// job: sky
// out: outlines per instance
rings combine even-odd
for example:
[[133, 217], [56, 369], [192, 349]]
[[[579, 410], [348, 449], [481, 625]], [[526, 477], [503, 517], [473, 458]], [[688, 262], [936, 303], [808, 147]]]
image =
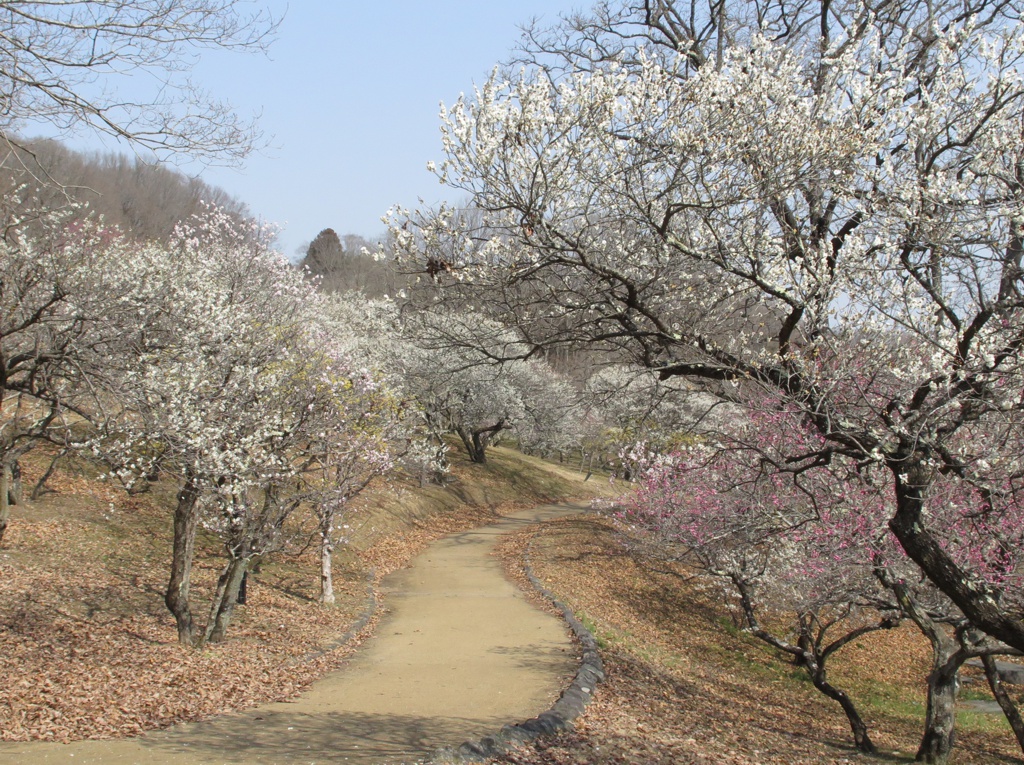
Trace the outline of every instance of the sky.
[[[395, 203], [414, 208], [421, 197], [428, 205], [452, 196], [425, 167], [429, 160], [441, 160], [439, 103], [449, 104], [485, 80], [494, 65], [505, 59], [519, 38], [519, 27], [533, 17], [554, 23], [560, 14], [587, 6], [588, 0], [465, 0], [371, 2], [346, 0], [265, 0], [261, 4], [284, 18], [267, 55], [218, 52], [204, 57], [192, 72], [193, 79], [218, 97], [228, 100], [241, 115], [257, 114], [269, 146], [246, 160], [242, 168], [184, 166], [188, 170], [245, 202], [256, 217], [282, 227], [277, 246], [291, 258], [325, 227], [375, 240], [384, 232], [380, 217]], [[70, 143], [78, 148], [95, 148], [84, 139]]]

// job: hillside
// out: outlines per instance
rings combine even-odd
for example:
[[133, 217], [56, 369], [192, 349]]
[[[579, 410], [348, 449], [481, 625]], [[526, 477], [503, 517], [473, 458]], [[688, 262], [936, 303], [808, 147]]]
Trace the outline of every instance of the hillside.
[[[608, 676], [573, 732], [539, 741], [498, 761], [504, 765], [800, 765], [833, 765], [837, 763], [911, 763], [920, 741], [924, 720], [925, 683], [931, 657], [928, 643], [912, 625], [870, 634], [843, 648], [832, 658], [831, 681], [849, 692], [868, 722], [879, 753], [874, 757], [857, 752], [840, 706], [812, 688], [805, 671], [785, 656], [742, 631], [735, 605], [724, 601], [720, 591], [687, 567], [647, 558], [631, 545], [623, 530], [604, 518], [589, 516], [548, 523], [506, 543], [507, 564], [514, 574], [528, 545], [533, 572], [589, 626], [597, 638]], [[1007, 723], [994, 703], [981, 670], [965, 667], [961, 674], [962, 685], [957, 708], [957, 741], [951, 762], [972, 765], [1021, 762], [1021, 752]], [[1006, 686], [1019, 705], [1023, 699], [1021, 685]]]
[[[495, 448], [486, 466], [473, 465], [454, 452], [451, 484], [421, 489], [415, 482], [399, 480], [372, 488], [349, 515], [350, 544], [336, 556], [336, 608], [317, 605], [317, 559], [306, 528], [294, 527], [288, 549], [263, 564], [249, 582], [247, 605], [240, 606], [226, 641], [199, 652], [181, 648], [162, 600], [170, 551], [173, 486], [157, 483], [151, 492], [133, 497], [88, 477], [92, 468], [86, 464], [65, 464], [47, 483], [52, 492], [13, 509], [11, 526], [0, 552], [0, 735], [5, 740], [49, 739], [63, 741], [93, 737], [120, 737], [292, 696], [344, 660], [373, 625], [373, 619], [354, 636], [346, 635], [367, 613], [373, 582], [402, 564], [434, 537], [485, 522], [498, 510], [601, 493], [602, 486], [579, 475], [507, 449]], [[206, 602], [223, 558], [212, 535], [201, 540], [194, 573], [197, 602]], [[49, 462], [40, 453], [24, 461], [24, 484], [30, 488]]]

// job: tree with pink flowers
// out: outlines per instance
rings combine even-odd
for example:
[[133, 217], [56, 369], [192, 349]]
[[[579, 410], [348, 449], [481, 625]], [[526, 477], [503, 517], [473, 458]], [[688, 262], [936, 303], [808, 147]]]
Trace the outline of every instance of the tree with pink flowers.
[[[890, 488], [880, 467], [834, 456], [827, 464], [816, 459], [792, 460], [795, 448], [808, 455], [821, 455], [825, 440], [785, 401], [762, 398], [752, 404], [748, 420], [718, 437], [651, 465], [623, 518], [661, 553], [670, 549], [722, 583], [737, 601], [750, 634], [795, 657], [807, 669], [816, 687], [844, 707], [859, 749], [871, 751], [867, 729], [850, 699], [827, 681], [826, 662], [830, 655], [864, 634], [908, 618], [916, 624], [932, 645], [933, 661], [929, 676], [925, 728], [917, 758], [923, 762], [945, 763], [953, 747], [958, 670], [969, 657], [1013, 652], [1008, 646], [979, 635], [957, 607], [919, 575], [916, 565], [904, 554], [887, 525]], [[958, 482], [939, 482], [945, 489], [942, 517], [935, 520], [953, 529], [959, 540], [956, 555], [987, 575], [992, 584], [1018, 593], [1024, 530], [1016, 507], [992, 515], [1003, 525], [995, 529], [974, 512], [984, 500]], [[760, 609], [783, 610], [793, 615], [793, 640], [765, 628], [758, 616]]]

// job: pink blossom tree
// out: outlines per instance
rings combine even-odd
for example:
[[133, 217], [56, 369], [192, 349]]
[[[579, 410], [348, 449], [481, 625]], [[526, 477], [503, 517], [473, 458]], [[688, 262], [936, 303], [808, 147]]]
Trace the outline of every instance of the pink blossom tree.
[[[933, 763], [946, 762], [953, 748], [958, 670], [968, 657], [1013, 652], [1007, 645], [979, 636], [957, 606], [918, 574], [917, 566], [902, 552], [886, 523], [890, 488], [879, 466], [834, 456], [826, 463], [818, 459], [826, 442], [796, 408], [787, 406], [784, 401], [760, 399], [746, 422], [712, 445], [706, 443], [651, 467], [624, 517], [656, 545], [674, 547], [728, 585], [738, 598], [748, 630], [758, 638], [797, 657], [808, 668], [816, 687], [844, 706], [858, 747], [866, 751], [871, 747], [866, 728], [849, 699], [826, 682], [825, 661], [834, 652], [866, 632], [909, 617], [933, 646], [924, 729], [917, 759]], [[940, 522], [952, 528], [959, 542], [951, 551], [1009, 592], [1019, 592], [1021, 534], [1019, 508], [1004, 507], [1002, 512], [979, 516], [977, 510], [985, 501], [962, 482], [938, 480], [935, 486], [944, 492]], [[784, 607], [795, 614], [797, 642], [789, 642], [765, 629], [756, 615], [759, 607]], [[868, 613], [881, 613], [878, 623], [853, 628], [822, 648], [825, 633], [842, 623], [834, 615], [862, 617]], [[807, 458], [792, 459], [796, 447]]]

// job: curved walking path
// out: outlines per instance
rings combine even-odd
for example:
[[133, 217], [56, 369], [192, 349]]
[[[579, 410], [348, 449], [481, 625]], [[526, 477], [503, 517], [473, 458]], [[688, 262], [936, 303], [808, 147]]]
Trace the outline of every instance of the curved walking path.
[[0, 763], [92, 765], [234, 765], [238, 763], [269, 765], [344, 763], [351, 765], [418, 762], [437, 748], [493, 733], [504, 724], [518, 722], [548, 710], [576, 667], [571, 643], [562, 621], [534, 608], [504, 576], [500, 561], [490, 554], [500, 536], [533, 522], [579, 513], [581, 506], [551, 505], [513, 513], [497, 523], [446, 537], [432, 544], [406, 567], [383, 581], [387, 612], [375, 631], [346, 666], [320, 680], [294, 701], [270, 704], [203, 722], [186, 724], [133, 739], [110, 741], [83, 741], [65, 745], [49, 743], [0, 744]]

